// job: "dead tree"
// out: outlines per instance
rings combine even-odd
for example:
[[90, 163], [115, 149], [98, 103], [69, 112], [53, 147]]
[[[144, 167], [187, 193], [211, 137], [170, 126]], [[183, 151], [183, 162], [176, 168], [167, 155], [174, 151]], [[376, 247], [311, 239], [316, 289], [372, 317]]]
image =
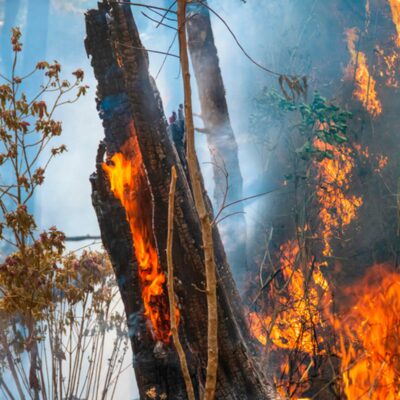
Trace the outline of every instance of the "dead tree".
[[[99, 221], [102, 240], [114, 267], [126, 313], [134, 358], [134, 367], [141, 398], [186, 399], [185, 386], [176, 352], [169, 336], [158, 337], [149, 320], [144, 317], [144, 303], [138, 265], [131, 228], [127, 218], [127, 212], [111, 190], [104, 162], [111, 164], [111, 156], [123, 152], [126, 144], [132, 141], [138, 145], [128, 154], [133, 160], [140, 161], [141, 178], [134, 194], [140, 206], [138, 217], [147, 222], [152, 242], [156, 248], [161, 272], [165, 274], [167, 263], [165, 250], [167, 246], [168, 199], [171, 167], [175, 164], [177, 171], [177, 184], [175, 194], [173, 247], [172, 251], [175, 277], [175, 292], [180, 314], [179, 333], [187, 358], [197, 398], [202, 397], [207, 359], [207, 309], [205, 288], [204, 261], [199, 220], [195, 210], [191, 190], [175, 149], [166, 132], [167, 126], [159, 94], [148, 70], [148, 55], [142, 44], [129, 6], [103, 0], [97, 8], [86, 13], [87, 37], [85, 43], [97, 81], [97, 107], [103, 123], [106, 138], [100, 144], [96, 162], [96, 172], [91, 176], [93, 204]], [[254, 351], [240, 300], [217, 229], [214, 227], [213, 235], [217, 272], [219, 362], [216, 399], [270, 399], [275, 395], [253, 356]], [[169, 329], [168, 303], [165, 287], [158, 311], [166, 312], [160, 316], [165, 329]], [[211, 213], [211, 206], [207, 199], [207, 205]]]
[[[206, 1], [202, 2], [190, 2], [187, 7], [187, 26], [189, 50], [196, 80], [201, 108], [201, 115], [205, 130], [208, 144], [211, 152], [211, 160], [213, 164], [214, 190], [214, 206], [217, 210], [222, 205], [231, 203], [243, 198], [243, 184], [238, 155], [238, 147], [231, 124], [222, 76], [210, 18], [210, 14]], [[239, 284], [241, 284], [246, 270], [246, 226], [243, 211], [243, 203], [239, 202], [233, 207], [227, 208], [221, 216], [236, 213], [230, 216], [223, 228], [226, 232], [227, 239], [235, 243], [227, 251], [231, 266]], [[226, 185], [227, 180], [229, 185], [228, 193]], [[238, 231], [241, 236], [238, 242]]]

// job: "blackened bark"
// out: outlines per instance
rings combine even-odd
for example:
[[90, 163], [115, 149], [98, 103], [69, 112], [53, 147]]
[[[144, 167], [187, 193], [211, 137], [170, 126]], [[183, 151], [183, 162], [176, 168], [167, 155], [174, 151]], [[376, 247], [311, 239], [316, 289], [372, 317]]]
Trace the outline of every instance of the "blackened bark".
[[[243, 185], [239, 162], [237, 142], [231, 125], [225, 91], [212, 29], [209, 10], [200, 3], [193, 2], [187, 5], [187, 26], [189, 50], [196, 80], [201, 108], [201, 115], [205, 128], [208, 145], [210, 149], [213, 166], [213, 173], [215, 186], [214, 191], [214, 209], [218, 210], [224, 202], [225, 193], [227, 189], [225, 171], [228, 175], [229, 188], [225, 201], [226, 205], [243, 198]], [[244, 273], [246, 269], [246, 225], [243, 213], [243, 203], [238, 203], [226, 209], [220, 216], [236, 213], [223, 222], [221, 227], [224, 232], [225, 242], [229, 261], [239, 285], [243, 283]]]
[[[171, 167], [176, 164], [178, 176], [175, 201], [175, 226], [173, 252], [177, 302], [180, 306], [181, 317], [179, 331], [182, 344], [187, 356], [197, 398], [200, 397], [204, 382], [207, 350], [207, 308], [205, 292], [204, 263], [199, 223], [189, 185], [175, 149], [167, 134], [167, 126], [160, 98], [154, 83], [148, 72], [148, 55], [142, 44], [129, 6], [103, 2], [98, 9], [89, 11], [86, 16], [87, 36], [85, 44], [98, 82], [97, 105], [105, 132], [105, 139], [99, 150], [96, 173], [91, 176], [93, 191], [93, 202], [99, 222], [103, 242], [109, 254], [115, 270], [129, 323], [136, 375], [142, 400], [148, 398], [145, 392], [154, 388], [159, 399], [162, 394], [166, 394], [168, 399], [186, 399], [185, 387], [176, 353], [172, 344], [155, 343], [143, 315], [143, 304], [130, 230], [124, 210], [119, 202], [110, 191], [102, 165], [105, 153], [109, 157], [119, 150], [131, 135], [136, 135], [145, 170], [152, 199], [153, 231], [162, 270], [166, 271], [166, 249], [169, 185]], [[219, 330], [220, 355], [218, 372], [217, 399], [268, 399], [273, 397], [271, 389], [253, 358], [250, 350], [251, 340], [238, 293], [229, 268], [217, 229], [213, 231], [218, 276]]]

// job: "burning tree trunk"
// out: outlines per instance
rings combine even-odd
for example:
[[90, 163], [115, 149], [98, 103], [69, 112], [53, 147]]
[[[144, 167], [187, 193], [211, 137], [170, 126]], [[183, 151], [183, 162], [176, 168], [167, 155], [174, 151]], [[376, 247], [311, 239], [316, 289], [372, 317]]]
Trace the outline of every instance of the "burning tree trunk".
[[[177, 154], [166, 132], [167, 126], [158, 92], [148, 72], [148, 55], [142, 45], [129, 6], [106, 1], [86, 14], [87, 39], [85, 43], [98, 82], [97, 105], [105, 131], [105, 140], [100, 144], [97, 160], [96, 173], [91, 176], [93, 202], [98, 218], [103, 242], [114, 266], [126, 312], [134, 357], [134, 365], [141, 398], [185, 399], [186, 395], [177, 355], [170, 341], [170, 322], [165, 284], [168, 205], [168, 197], [171, 166], [177, 167], [177, 181], [174, 212], [175, 223], [173, 249], [176, 294], [179, 307], [175, 311], [180, 320], [179, 332], [195, 388], [196, 398], [200, 398], [203, 389], [207, 359], [207, 308], [205, 290], [204, 261], [199, 220], [195, 212], [191, 191]], [[238, 295], [217, 229], [213, 233], [217, 272], [219, 365], [216, 399], [267, 399], [273, 397], [272, 391], [251, 354], [251, 341]], [[106, 153], [108, 161], [102, 162]]]
[[[192, 1], [187, 8], [187, 22], [188, 41], [191, 58], [197, 84], [201, 108], [201, 116], [204, 124], [207, 140], [211, 153], [215, 186], [214, 191], [214, 199], [216, 208], [243, 198], [242, 179], [238, 156], [238, 148], [230, 120], [229, 114], [216, 46], [215, 46], [209, 11], [206, 2], [197, 3]], [[239, 202], [225, 211], [224, 215], [238, 213], [229, 217], [229, 224], [225, 224], [222, 229], [226, 231], [226, 236], [234, 244], [227, 251], [231, 266], [240, 283], [246, 268], [246, 226], [243, 211], [243, 204]], [[238, 231], [242, 236], [238, 241]]]

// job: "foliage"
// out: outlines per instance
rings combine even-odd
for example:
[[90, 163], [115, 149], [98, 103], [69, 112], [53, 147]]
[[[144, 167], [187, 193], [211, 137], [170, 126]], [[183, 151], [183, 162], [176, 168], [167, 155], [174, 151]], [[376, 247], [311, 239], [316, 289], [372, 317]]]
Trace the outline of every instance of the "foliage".
[[329, 148], [321, 150], [320, 148], [315, 146], [315, 139], [318, 139], [325, 143], [335, 146], [343, 143], [347, 141], [347, 121], [353, 115], [349, 112], [345, 111], [316, 92], [311, 103], [298, 102], [285, 97], [273, 90], [269, 90], [265, 88], [260, 95], [255, 98], [254, 103], [254, 110], [250, 118], [250, 124], [253, 131], [259, 133], [269, 121], [272, 114], [275, 119], [281, 119], [290, 112], [295, 114], [299, 121], [293, 128], [297, 128], [299, 132], [305, 139], [304, 143], [296, 149], [296, 153], [303, 159], [307, 160], [311, 158], [315, 159], [319, 161], [327, 157], [333, 159], [333, 153]]
[[[271, 229], [260, 269], [260, 292], [255, 312], [249, 313], [250, 327], [253, 334], [264, 347], [270, 364], [279, 364], [279, 371], [270, 373], [282, 398], [308, 398], [316, 393], [312, 391], [319, 380], [331, 379], [326, 371], [338, 373], [331, 355], [337, 353], [337, 342], [330, 322], [334, 317], [330, 312], [333, 302], [330, 283], [325, 270], [331, 261], [333, 241], [342, 237], [344, 229], [353, 221], [362, 202], [362, 198], [348, 193], [355, 164], [353, 147], [348, 143], [348, 120], [353, 115], [315, 92], [311, 102], [294, 101], [277, 92], [264, 89], [255, 100], [250, 121], [252, 132], [258, 136], [269, 130], [270, 136], [274, 136], [274, 124], [281, 124], [280, 134], [281, 146], [277, 154], [283, 186], [292, 192], [285, 193], [284, 205], [279, 205], [277, 214], [285, 214], [285, 223], [278, 222], [286, 227], [284, 233], [279, 232], [276, 239], [272, 239], [273, 229]], [[331, 391], [339, 391], [335, 376], [329, 384]]]
[[[23, 77], [16, 75], [19, 54], [22, 50], [21, 33], [18, 28], [13, 28], [11, 41], [14, 55], [11, 77], [0, 75], [3, 81], [0, 87], [0, 164], [2, 173], [0, 179], [0, 238], [11, 251], [9, 255], [1, 260], [0, 275], [0, 397], [8, 399], [20, 398], [49, 399], [77, 398], [83, 396], [87, 399], [112, 398], [122, 369], [122, 364], [127, 348], [127, 337], [125, 333], [125, 319], [116, 311], [118, 292], [110, 262], [104, 253], [85, 251], [79, 256], [73, 253], [64, 255], [64, 234], [54, 227], [42, 232], [38, 232], [36, 221], [29, 208], [36, 189], [45, 182], [45, 173], [52, 159], [67, 150], [64, 145], [50, 147], [53, 140], [62, 134], [62, 123], [54, 118], [55, 111], [61, 106], [75, 102], [86, 93], [87, 86], [83, 84], [84, 72], [79, 69], [73, 72], [73, 82], [68, 81], [61, 76], [62, 67], [57, 61], [51, 64], [41, 60], [30, 73]], [[23, 91], [31, 76], [42, 72], [45, 82], [34, 96], [28, 99]], [[104, 346], [106, 336], [112, 331], [116, 335], [110, 351], [107, 368], [103, 364], [106, 352]]]

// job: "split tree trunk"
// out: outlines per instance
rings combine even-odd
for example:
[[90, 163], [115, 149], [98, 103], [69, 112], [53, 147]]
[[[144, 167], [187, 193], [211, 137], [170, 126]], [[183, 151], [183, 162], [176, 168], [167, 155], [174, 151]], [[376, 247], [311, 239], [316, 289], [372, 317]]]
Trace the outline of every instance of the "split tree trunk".
[[[185, 386], [176, 352], [173, 345], [154, 341], [148, 321], [143, 317], [143, 304], [133, 243], [124, 208], [111, 192], [108, 180], [102, 166], [106, 153], [108, 158], [119, 151], [129, 138], [134, 137], [138, 142], [148, 185], [141, 189], [151, 195], [152, 203], [140, 212], [151, 213], [153, 233], [162, 270], [166, 272], [168, 197], [171, 167], [175, 165], [177, 169], [177, 182], [174, 213], [175, 224], [173, 250], [174, 273], [176, 278], [175, 289], [181, 315], [179, 327], [180, 338], [186, 354], [197, 398], [202, 396], [207, 360], [207, 307], [205, 290], [204, 260], [199, 219], [195, 211], [191, 190], [175, 149], [167, 134], [167, 126], [159, 94], [148, 71], [148, 55], [142, 44], [129, 6], [103, 1], [97, 10], [90, 10], [86, 16], [87, 37], [85, 43], [98, 84], [97, 93], [97, 106], [103, 122], [106, 137], [99, 147], [96, 172], [91, 177], [93, 202], [99, 222], [103, 243], [109, 254], [116, 274], [127, 317], [134, 358], [134, 366], [141, 398], [146, 399], [155, 394], [155, 398], [186, 399]], [[253, 358], [250, 337], [239, 296], [228, 265], [218, 231], [214, 227], [213, 234], [217, 272], [219, 364], [216, 399], [273, 399], [273, 391]], [[206, 207], [211, 211], [209, 200]]]
[[[187, 5], [187, 26], [189, 50], [196, 80], [201, 108], [201, 114], [211, 155], [211, 160], [213, 164], [214, 188], [214, 208], [217, 212], [222, 205], [231, 203], [243, 198], [243, 185], [239, 162], [237, 142], [231, 125], [225, 91], [212, 29], [209, 9], [200, 3], [192, 2]], [[228, 219], [222, 222], [220, 227], [224, 233], [223, 237], [226, 237], [226, 247], [228, 258], [239, 286], [243, 283], [246, 269], [246, 225], [243, 213], [243, 203], [238, 203], [222, 212], [221, 217], [232, 214]], [[226, 194], [228, 182], [229, 189]], [[207, 5], [206, 1], [202, 2]]]

